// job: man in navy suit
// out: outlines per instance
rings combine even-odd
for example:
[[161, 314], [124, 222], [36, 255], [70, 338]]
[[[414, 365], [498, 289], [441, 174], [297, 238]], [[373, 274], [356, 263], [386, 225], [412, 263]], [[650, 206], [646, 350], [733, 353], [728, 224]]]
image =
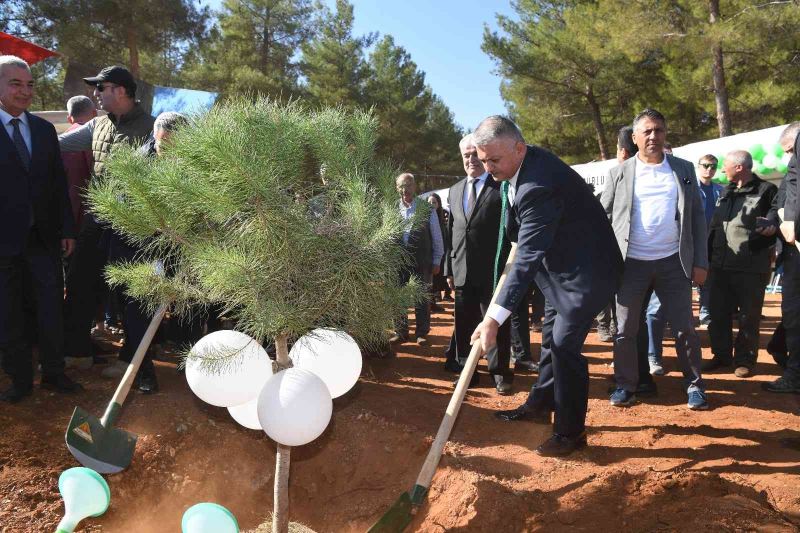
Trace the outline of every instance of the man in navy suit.
[[537, 448], [538, 455], [562, 456], [586, 445], [585, 424], [589, 383], [588, 364], [581, 350], [594, 318], [607, 304], [617, 289], [622, 269], [622, 258], [611, 227], [600, 204], [582, 178], [555, 155], [539, 147], [527, 145], [517, 126], [510, 120], [501, 116], [490, 116], [481, 123], [472, 135], [479, 157], [495, 180], [500, 181], [508, 199], [506, 226], [513, 247], [487, 315], [472, 335], [473, 342], [480, 340], [484, 353], [494, 346], [498, 329], [511, 314], [534, 281], [543, 293], [547, 303], [542, 329], [542, 349], [538, 381], [524, 404], [516, 409], [496, 413], [499, 417], [508, 420], [549, 420], [549, 412], [555, 411], [553, 436]]
[[72, 214], [67, 191], [67, 183], [55, 130], [52, 124], [27, 112], [33, 98], [33, 80], [28, 64], [16, 56], [0, 56], [0, 120], [3, 126], [0, 136], [0, 177], [3, 193], [0, 197], [0, 291], [0, 353], [3, 369], [11, 378], [12, 386], [0, 394], [0, 399], [13, 403], [18, 402], [31, 393], [33, 382], [32, 348], [25, 332], [24, 302], [29, 299], [35, 308], [40, 362], [42, 369], [41, 387], [61, 392], [74, 392], [82, 388], [64, 374], [63, 341], [63, 282], [61, 254], [70, 255], [75, 244]]

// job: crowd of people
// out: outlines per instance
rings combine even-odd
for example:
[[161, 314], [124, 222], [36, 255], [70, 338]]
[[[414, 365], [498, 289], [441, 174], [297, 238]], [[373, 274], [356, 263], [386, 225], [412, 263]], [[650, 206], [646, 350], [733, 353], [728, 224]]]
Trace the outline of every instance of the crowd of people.
[[[445, 355], [444, 369], [460, 374], [472, 344], [478, 342], [488, 363], [488, 375], [498, 394], [511, 394], [515, 372], [538, 372], [538, 379], [522, 406], [496, 413], [501, 420], [553, 422], [553, 435], [537, 449], [542, 455], [564, 455], [584, 446], [589, 374], [582, 347], [595, 322], [600, 340], [613, 343], [614, 384], [608, 392], [611, 406], [625, 407], [658, 392], [654, 377], [664, 374], [662, 344], [666, 324], [671, 328], [689, 410], [709, 408], [702, 372], [731, 371], [742, 380], [754, 374], [758, 351], [761, 310], [777, 247], [784, 272], [782, 323], [770, 345], [785, 374], [763, 386], [769, 392], [800, 393], [800, 320], [794, 308], [800, 300], [797, 284], [800, 253], [793, 239], [798, 208], [796, 151], [800, 122], [788, 126], [779, 141], [792, 160], [780, 189], [753, 173], [753, 158], [744, 150], [729, 151], [721, 165], [729, 182], [726, 187], [712, 182], [719, 161], [707, 154], [694, 164], [669, 153], [666, 117], [648, 108], [618, 133], [617, 165], [610, 170], [599, 198], [574, 170], [549, 151], [527, 144], [517, 126], [505, 116], [490, 116], [460, 141], [459, 150], [466, 175], [448, 190], [449, 212], [438, 195], [418, 196], [414, 176], [405, 172], [396, 178], [399, 214], [405, 224], [401, 242], [411, 260], [400, 272], [401, 284], [419, 278], [432, 296], [415, 307], [415, 332], [410, 336], [408, 316], [399, 317], [389, 342], [427, 344], [432, 309], [439, 310], [434, 293], [454, 298], [454, 327]], [[0, 135], [0, 168], [7, 183], [0, 207], [6, 230], [0, 240], [0, 351], [3, 368], [13, 384], [0, 395], [0, 399], [14, 403], [31, 394], [33, 386], [32, 343], [38, 344], [42, 387], [68, 394], [82, 389], [65, 371], [104, 364], [103, 377], [120, 378], [151, 321], [143, 306], [122, 291], [109, 291], [102, 273], [108, 262], [135, 258], [140, 251], [87, 210], [82, 192], [90, 181], [102, 175], [114, 145], [140, 146], [144, 157], [158, 157], [169, 134], [188, 121], [182, 114], [169, 112], [154, 118], [136, 101], [136, 81], [127, 69], [113, 65], [84, 80], [105, 115], [99, 117], [92, 99], [76, 95], [66, 103], [70, 128], [59, 137], [50, 123], [27, 112], [33, 97], [33, 79], [27, 63], [13, 56], [0, 56], [0, 117], [7, 135]], [[110, 364], [96, 354], [91, 333], [119, 315], [125, 339], [117, 361]], [[149, 355], [138, 372], [136, 386], [146, 394], [159, 389], [154, 366]], [[713, 358], [703, 361], [697, 327], [708, 327]], [[542, 330], [538, 363], [531, 354], [530, 327]], [[187, 340], [197, 340], [205, 327], [201, 322], [188, 325]], [[692, 308], [692, 284], [699, 288], [699, 317], [696, 323]], [[469, 386], [480, 383], [477, 371]], [[739, 333], [733, 338], [734, 317]]]
[[[588, 369], [581, 348], [594, 321], [600, 341], [613, 342], [614, 385], [609, 388], [609, 404], [623, 408], [657, 394], [656, 376], [665, 374], [662, 349], [666, 324], [671, 328], [689, 410], [704, 410], [710, 408], [702, 373], [732, 371], [738, 379], [753, 376], [758, 353], [760, 322], [766, 287], [776, 264], [785, 264], [783, 319], [768, 347], [785, 374], [762, 387], [769, 392], [800, 393], [800, 364], [796, 333], [787, 334], [785, 317], [797, 300], [788, 262], [797, 257], [791, 217], [780, 214], [785, 202], [796, 202], [796, 192], [797, 166], [793, 156], [781, 190], [753, 173], [752, 155], [742, 150], [729, 151], [721, 165], [729, 183], [724, 186], [712, 181], [720, 162], [711, 153], [700, 158], [696, 165], [672, 155], [667, 141], [667, 119], [655, 109], [646, 109], [618, 133], [617, 166], [609, 170], [603, 191], [597, 198], [577, 173], [549, 152], [526, 144], [517, 126], [507, 118], [496, 116], [487, 118], [459, 144], [466, 176], [449, 189], [444, 272], [455, 297], [453, 334], [445, 355], [444, 369], [461, 373], [472, 342], [481, 342], [497, 394], [511, 394], [514, 371], [538, 372], [538, 379], [521, 407], [495, 413], [505, 421], [530, 420], [554, 424], [554, 435], [536, 450], [543, 455], [565, 455], [585, 445], [585, 418], [588, 394]], [[431, 216], [430, 224], [415, 227], [414, 232], [430, 235], [403, 240], [412, 256], [428, 258], [425, 268], [412, 272], [428, 283], [432, 264], [438, 269], [440, 254], [414, 243], [441, 238], [439, 226]], [[530, 356], [530, 330], [538, 321], [528, 316], [532, 296], [534, 311], [541, 319], [541, 350], [538, 363]], [[398, 177], [401, 213], [413, 204], [413, 178], [407, 173]], [[779, 141], [786, 153], [794, 156], [800, 122], [787, 126]], [[430, 307], [417, 307], [417, 342], [423, 345], [428, 330]], [[698, 328], [708, 328], [713, 357], [703, 362]], [[692, 309], [692, 285], [698, 289], [699, 316], [696, 321]], [[392, 342], [404, 342], [408, 336], [397, 334]], [[476, 371], [469, 386], [480, 383]], [[739, 331], [733, 339], [734, 317]]]

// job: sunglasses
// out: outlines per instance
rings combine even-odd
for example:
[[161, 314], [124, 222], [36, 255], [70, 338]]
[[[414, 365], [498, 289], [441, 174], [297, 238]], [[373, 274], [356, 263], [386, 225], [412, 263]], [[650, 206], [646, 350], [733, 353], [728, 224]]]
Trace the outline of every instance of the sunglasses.
[[99, 84], [96, 85], [96, 90], [99, 92], [103, 92], [105, 89], [110, 88], [114, 88], [118, 86], [116, 85], [111, 84], [107, 85], [104, 85], [106, 86]]
[[711, 163], [700, 163], [699, 166], [704, 168], [707, 169], [715, 168], [718, 165]]

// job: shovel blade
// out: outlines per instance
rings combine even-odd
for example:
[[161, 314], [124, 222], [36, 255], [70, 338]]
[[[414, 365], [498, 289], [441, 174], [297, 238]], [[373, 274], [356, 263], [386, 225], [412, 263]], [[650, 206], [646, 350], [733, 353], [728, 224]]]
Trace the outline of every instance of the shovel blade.
[[404, 492], [396, 501], [388, 511], [368, 530], [368, 533], [401, 533], [413, 519], [412, 507], [412, 500], [409, 492]]
[[119, 473], [130, 465], [133, 455], [138, 435], [112, 427], [104, 427], [98, 418], [88, 413], [77, 406], [74, 411], [65, 435], [65, 439], [68, 449], [80, 464], [101, 474]]

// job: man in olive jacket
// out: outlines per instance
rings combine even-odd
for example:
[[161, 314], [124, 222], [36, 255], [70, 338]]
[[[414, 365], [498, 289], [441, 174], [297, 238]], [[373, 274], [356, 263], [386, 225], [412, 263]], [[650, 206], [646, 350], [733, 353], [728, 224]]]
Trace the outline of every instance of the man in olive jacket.
[[[95, 179], [103, 173], [106, 162], [114, 145], [124, 143], [139, 146], [152, 134], [154, 119], [135, 99], [137, 84], [129, 71], [120, 65], [103, 68], [97, 76], [83, 79], [89, 85], [94, 86], [94, 95], [107, 115], [95, 118], [78, 128], [61, 135], [59, 141], [62, 152], [91, 150], [95, 159], [91, 179]], [[97, 288], [102, 286], [102, 271], [107, 260], [108, 252], [103, 235], [103, 226], [90, 214], [85, 218], [79, 233], [75, 252], [66, 276], [65, 325], [65, 339], [66, 363], [68, 367], [89, 368], [92, 364], [92, 346], [90, 332], [98, 299]], [[106, 377], [115, 378], [121, 376], [127, 365], [119, 364], [103, 370]]]
[[[777, 228], [766, 219], [777, 190], [776, 186], [761, 179], [752, 172], [753, 161], [749, 152], [738, 150], [727, 153], [723, 167], [730, 182], [719, 198], [710, 224], [709, 251], [711, 268], [709, 276], [711, 321], [709, 329], [713, 358], [704, 364], [703, 371], [727, 367], [734, 363], [736, 377], [751, 376], [757, 358], [761, 310], [763, 305], [765, 289], [771, 269], [770, 247], [774, 244]], [[732, 341], [732, 313], [739, 308], [739, 331], [734, 345]]]

